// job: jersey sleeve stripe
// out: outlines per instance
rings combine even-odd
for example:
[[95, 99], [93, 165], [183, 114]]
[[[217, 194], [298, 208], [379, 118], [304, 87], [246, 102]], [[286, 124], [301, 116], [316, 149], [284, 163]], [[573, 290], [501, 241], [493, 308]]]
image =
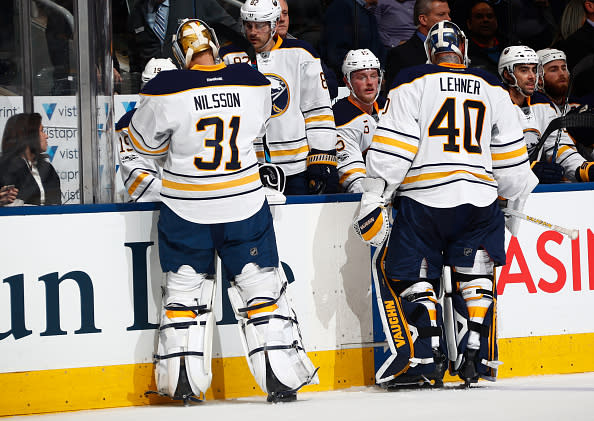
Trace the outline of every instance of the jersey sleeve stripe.
[[[270, 152], [270, 156], [282, 156], [295, 155], [300, 153], [309, 152], [309, 146], [306, 145], [299, 148], [287, 150], [271, 150]], [[259, 158], [264, 157], [264, 152], [262, 151], [257, 151], [256, 153]]]
[[317, 115], [319, 116], [314, 116], [307, 118], [304, 120], [306, 124], [309, 123], [313, 122], [326, 121], [334, 121], [334, 117], [333, 116], [325, 115]]
[[397, 157], [404, 160], [412, 163], [414, 161], [411, 159], [406, 157], [399, 154], [378, 149], [371, 147], [368, 150], [370, 153], [371, 151], [384, 154]]
[[521, 148], [514, 151], [507, 152], [503, 153], [492, 153], [491, 155], [493, 160], [496, 161], [509, 159], [518, 157], [524, 155], [522, 154], [527, 154], [527, 149], [525, 145], [524, 144]]
[[366, 174], [366, 170], [361, 168], [355, 168], [350, 170], [349, 170], [344, 173], [339, 180], [340, 184], [343, 184], [345, 181], [347, 179], [352, 175], [357, 173]]
[[133, 132], [138, 134], [142, 140], [142, 136], [134, 129], [132, 125], [130, 125], [129, 136], [132, 141], [138, 150], [146, 153], [150, 155], [158, 155], [163, 154], [167, 152], [169, 148], [169, 143], [164, 148], [160, 149], [155, 149], [151, 150], [146, 148], [142, 146], [147, 144], [143, 141], [142, 143], [135, 138]]
[[378, 126], [377, 128], [378, 132], [380, 130], [384, 130], [390, 132], [407, 137], [417, 140], [419, 140], [419, 137], [395, 130], [387, 128], [382, 126]]
[[499, 170], [509, 168], [522, 166], [525, 163], [529, 161], [529, 159], [527, 156], [525, 159], [520, 162], [515, 163], [506, 165], [493, 165], [493, 169], [495, 170]]
[[181, 183], [163, 179], [162, 184], [163, 187], [175, 190], [188, 191], [210, 191], [226, 189], [248, 184], [259, 180], [259, 173], [254, 173], [245, 177], [230, 181], [205, 184], [197, 184]]
[[129, 195], [132, 196], [134, 192], [138, 187], [140, 184], [149, 174], [147, 173], [142, 172], [142, 173], [138, 175], [134, 181], [130, 186], [128, 190]]
[[502, 144], [490, 144], [491, 148], [497, 148], [510, 146], [523, 141], [525, 139], [521, 138], [518, 138], [520, 139], [514, 140], [514, 141]]
[[420, 174], [420, 175], [406, 177], [401, 184], [410, 184], [416, 182], [433, 180], [450, 177], [459, 174], [467, 174], [480, 179], [487, 181], [494, 181], [494, 179], [488, 175], [476, 173], [464, 170], [455, 170], [457, 171], [440, 172]]
[[307, 114], [312, 112], [326, 109], [327, 110], [331, 113], [332, 113], [332, 111], [331, 107], [327, 106], [320, 106], [322, 107], [318, 107], [303, 111], [304, 114]]
[[426, 186], [419, 186], [404, 188], [403, 186], [402, 191], [406, 191], [425, 190], [440, 187], [458, 182], [466, 182], [484, 185], [492, 188], [497, 189], [496, 185], [483, 182], [483, 181], [464, 178], [458, 178], [456, 179], [447, 181], [442, 183], [434, 184]]
[[416, 154], [418, 150], [418, 147], [398, 140], [377, 135], [373, 137], [373, 142], [384, 144], [405, 150], [411, 153]]

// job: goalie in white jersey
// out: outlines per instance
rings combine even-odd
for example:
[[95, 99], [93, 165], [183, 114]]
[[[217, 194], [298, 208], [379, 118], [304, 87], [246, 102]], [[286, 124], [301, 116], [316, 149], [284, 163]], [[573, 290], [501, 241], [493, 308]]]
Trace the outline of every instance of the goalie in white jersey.
[[214, 319], [213, 303], [215, 291], [214, 260], [216, 250], [228, 275], [232, 280], [229, 296], [239, 322], [241, 336], [249, 366], [258, 384], [268, 395], [269, 401], [295, 400], [297, 389], [317, 379], [316, 371], [304, 350], [295, 315], [286, 298], [287, 282], [280, 266], [271, 214], [263, 191], [252, 141], [263, 134], [270, 112], [270, 84], [267, 79], [248, 65], [228, 66], [218, 62], [218, 44], [214, 31], [200, 20], [185, 20], [174, 35], [174, 54], [184, 69], [160, 73], [143, 88], [138, 108], [129, 125], [130, 140], [138, 153], [149, 158], [165, 157], [161, 195], [162, 203], [158, 225], [160, 262], [166, 278], [158, 348], [155, 358], [156, 383], [160, 393], [186, 401], [206, 393], [212, 379], [211, 354]]
[[[495, 286], [493, 280], [494, 267], [505, 264], [504, 233], [504, 217], [497, 202], [498, 195], [510, 200], [510, 206], [521, 208], [527, 196], [537, 182], [529, 167], [527, 152], [520, 125], [508, 95], [497, 79], [483, 70], [467, 68], [467, 43], [463, 32], [453, 23], [443, 20], [429, 30], [425, 45], [429, 63], [400, 71], [393, 85], [367, 155], [367, 175], [357, 230], [364, 240], [380, 247], [374, 268], [377, 273], [380, 309], [384, 309], [384, 328], [393, 354], [375, 375], [378, 382], [393, 385], [426, 382], [440, 385], [446, 368], [446, 355], [450, 355], [450, 373], [457, 374], [469, 385], [480, 377], [495, 380], [497, 369]], [[444, 326], [441, 305], [437, 302], [443, 265], [453, 268], [452, 283], [444, 283], [446, 298], [456, 316], [449, 312]], [[395, 190], [394, 206], [398, 212], [388, 240], [384, 241], [388, 234], [386, 205]], [[444, 328], [450, 327], [450, 334], [444, 336]]]
[[350, 91], [350, 95], [337, 101], [333, 108], [334, 115], [337, 128], [338, 138], [336, 146], [337, 154], [339, 182], [345, 192], [354, 193], [362, 192], [361, 180], [366, 176], [364, 157], [369, 147], [379, 119], [379, 114], [385, 103], [385, 98], [379, 96], [383, 73], [380, 63], [376, 56], [368, 49], [350, 50], [345, 57], [342, 67], [345, 83]]
[[303, 194], [336, 193], [338, 185], [336, 166], [336, 129], [327, 85], [318, 55], [307, 42], [296, 39], [284, 39], [276, 34], [281, 8], [277, 0], [248, 0], [241, 6], [240, 14], [245, 34], [250, 46], [247, 50], [238, 46], [230, 45], [222, 48], [220, 55], [227, 64], [250, 63], [269, 79], [272, 85], [272, 102], [271, 119], [265, 137], [256, 141], [255, 146], [259, 161], [278, 165], [286, 175], [286, 186], [284, 192], [288, 195]]
[[500, 57], [498, 67], [499, 75], [506, 85], [511, 99], [515, 105], [516, 113], [522, 124], [525, 138], [530, 156], [536, 160], [532, 165], [533, 170], [538, 177], [541, 183], [556, 183], [565, 178], [571, 181], [594, 181], [594, 163], [586, 161], [578, 152], [574, 143], [565, 130], [558, 130], [552, 133], [542, 142], [541, 138], [549, 125], [557, 116], [554, 104], [543, 94], [535, 91], [538, 84], [539, 75], [538, 68], [539, 60], [535, 51], [525, 46], [513, 46], [505, 48]]

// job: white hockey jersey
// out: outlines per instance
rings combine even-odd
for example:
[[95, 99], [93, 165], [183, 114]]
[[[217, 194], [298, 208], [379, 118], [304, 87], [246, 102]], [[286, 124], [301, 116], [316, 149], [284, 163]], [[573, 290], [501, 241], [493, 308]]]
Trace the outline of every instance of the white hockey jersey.
[[[326, 151], [335, 149], [336, 133], [329, 94], [319, 57], [308, 43], [297, 39], [283, 39], [279, 37], [270, 52], [256, 54], [256, 68], [269, 79], [272, 85], [271, 90], [272, 99], [271, 112], [271, 119], [266, 132], [266, 139], [256, 140], [255, 147], [259, 162], [269, 162], [279, 165], [288, 176], [304, 172], [306, 168], [306, 158], [311, 148]], [[249, 63], [250, 59], [245, 51], [231, 45], [221, 48], [219, 54], [226, 64]]]
[[[545, 131], [551, 121], [557, 117], [557, 111], [547, 97], [540, 93], [536, 93], [532, 96], [527, 98], [527, 102], [526, 106], [522, 107], [515, 106], [516, 112], [521, 122], [523, 129], [525, 138], [529, 154], [533, 151], [542, 135]], [[586, 160], [578, 153], [574, 143], [565, 130], [561, 130], [559, 135], [559, 131], [555, 131], [548, 136], [539, 154], [540, 158], [551, 162], [554, 151], [557, 138], [559, 136], [560, 141], [557, 149], [556, 158], [556, 163], [560, 164], [565, 170], [565, 177], [572, 181], [576, 181], [575, 174], [576, 169]]]
[[222, 63], [212, 66], [193, 66], [191, 70], [174, 70], [160, 73], [147, 84], [142, 91], [139, 105], [129, 125], [129, 133], [134, 149], [143, 156], [155, 158], [166, 157], [163, 169], [161, 200], [179, 216], [191, 222], [207, 224], [230, 222], [246, 219], [256, 213], [262, 206], [264, 199], [253, 142], [255, 138], [264, 134], [271, 107], [270, 84], [267, 79], [248, 65], [227, 66]]
[[119, 174], [124, 186], [128, 197], [131, 201], [148, 202], [160, 201], [162, 170], [160, 166], [156, 160], [146, 158], [137, 153], [133, 148], [129, 139], [128, 128], [131, 119], [136, 109], [129, 111], [120, 119], [116, 125], [116, 131], [118, 138], [116, 154], [119, 166]]
[[381, 177], [392, 187], [399, 188], [399, 194], [431, 207], [446, 208], [467, 204], [483, 207], [495, 201], [498, 195], [513, 200], [520, 197], [528, 180], [532, 177], [521, 127], [508, 94], [493, 75], [479, 69], [468, 69], [461, 65], [447, 64], [437, 65], [427, 64], [409, 68], [399, 74], [388, 97], [388, 102], [380, 116], [380, 120], [367, 155], [367, 174], [371, 177]]
[[385, 103], [385, 99], [381, 97], [373, 104], [373, 115], [368, 114], [358, 106], [350, 95], [339, 100], [333, 105], [333, 109], [338, 138], [336, 146], [337, 154], [337, 167], [340, 183], [344, 192], [357, 193], [363, 192], [359, 182], [366, 174], [364, 157], [372, 141], [373, 135], [377, 126], [377, 121], [379, 114]]

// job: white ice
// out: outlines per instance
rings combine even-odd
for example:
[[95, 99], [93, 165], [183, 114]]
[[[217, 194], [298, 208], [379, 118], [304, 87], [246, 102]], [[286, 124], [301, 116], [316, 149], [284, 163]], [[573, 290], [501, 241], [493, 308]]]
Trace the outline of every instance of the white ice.
[[275, 404], [267, 404], [264, 397], [255, 397], [230, 400], [208, 401], [188, 407], [177, 404], [95, 410], [19, 417], [20, 421], [93, 421], [97, 420], [122, 421], [264, 421], [315, 421], [319, 420], [336, 421], [360, 420], [365, 421], [402, 421], [407, 420], [434, 421], [516, 421], [590, 421], [594, 420], [594, 373], [577, 374], [500, 379], [496, 383], [482, 382], [468, 390], [457, 389], [455, 384], [447, 384], [442, 390], [406, 390], [394, 392], [387, 392], [377, 387], [359, 387], [336, 391], [298, 394], [298, 402]]

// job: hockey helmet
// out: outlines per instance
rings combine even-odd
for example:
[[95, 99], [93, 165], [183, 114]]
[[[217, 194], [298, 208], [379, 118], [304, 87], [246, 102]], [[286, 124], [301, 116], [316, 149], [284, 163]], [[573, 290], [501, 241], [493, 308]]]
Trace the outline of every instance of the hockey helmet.
[[271, 36], [275, 35], [276, 27], [281, 14], [281, 7], [278, 0], [246, 0], [244, 4], [241, 6], [240, 13], [240, 18], [242, 22], [269, 22], [271, 27]]
[[167, 59], [161, 58], [151, 58], [145, 67], [142, 73], [141, 78], [142, 83], [146, 83], [153, 78], [160, 72], [164, 70], [173, 70], [177, 69], [174, 63], [168, 57]]
[[194, 54], [202, 52], [211, 49], [215, 62], [219, 62], [219, 43], [214, 30], [204, 22], [198, 19], [184, 19], [179, 26], [173, 38], [172, 46], [174, 55], [176, 59], [183, 68], [187, 68]]
[[[517, 84], [517, 80], [514, 74], [514, 69], [517, 64], [534, 64], [538, 65], [539, 61], [538, 57], [535, 51], [529, 47], [525, 46], [511, 46], [504, 49], [500, 56], [498, 64], [498, 73], [502, 81], [511, 87], [519, 89]], [[504, 72], [506, 69], [512, 80], [514, 82], [509, 84], [509, 81], [504, 78]], [[538, 73], [537, 78], [536, 85], [538, 85]]]
[[[351, 93], [356, 96], [352, 88], [351, 81], [351, 74], [356, 71], [370, 69], [377, 69], [379, 78], [378, 87], [378, 93], [382, 83], [383, 73], [379, 59], [368, 49], [358, 49], [356, 50], [350, 50], [346, 55], [342, 65], [342, 72], [348, 83]], [[377, 99], [377, 94], [375, 99]]]
[[[464, 33], [455, 23], [446, 20], [437, 23], [430, 28], [425, 41], [425, 50], [429, 62], [432, 63], [436, 54], [443, 53], [454, 53], [459, 56], [462, 64], [467, 65], [469, 61], [467, 55], [468, 45], [468, 41]], [[462, 53], [462, 46], [464, 50]]]

